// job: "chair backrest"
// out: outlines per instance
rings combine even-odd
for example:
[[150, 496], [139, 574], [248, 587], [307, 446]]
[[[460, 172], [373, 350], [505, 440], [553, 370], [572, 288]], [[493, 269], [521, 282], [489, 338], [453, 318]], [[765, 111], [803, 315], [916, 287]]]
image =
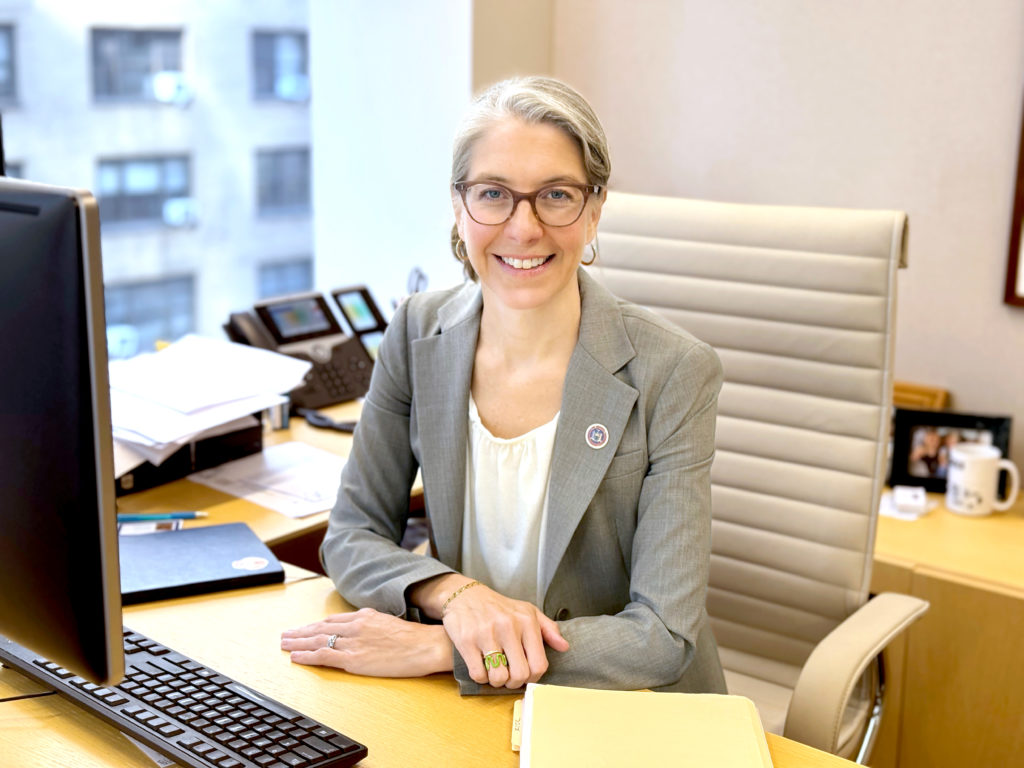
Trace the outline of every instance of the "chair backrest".
[[905, 214], [895, 212], [730, 204], [610, 192], [599, 229], [600, 256], [590, 272], [618, 296], [655, 310], [716, 348], [726, 376], [719, 402], [715, 460], [712, 471], [713, 537], [708, 609], [725, 669], [792, 688], [808, 655], [826, 634], [867, 600], [879, 497], [885, 480], [893, 380], [891, 370], [897, 268], [905, 263]]

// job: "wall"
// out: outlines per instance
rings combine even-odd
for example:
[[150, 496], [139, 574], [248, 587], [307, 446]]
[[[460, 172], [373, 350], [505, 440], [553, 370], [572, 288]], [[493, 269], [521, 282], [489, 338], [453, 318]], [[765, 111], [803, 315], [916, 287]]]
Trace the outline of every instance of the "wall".
[[910, 217], [910, 268], [900, 276], [896, 377], [949, 388], [956, 410], [1014, 416], [1013, 455], [1024, 466], [1024, 310], [1002, 304], [1024, 79], [1024, 4], [1016, 0], [862, 0], [856, 3], [823, 3], [812, 0], [649, 0], [627, 3], [616, 0], [556, 0], [553, 28], [552, 71], [584, 91], [603, 119], [613, 150], [613, 189], [741, 202], [904, 209]]
[[449, 191], [451, 143], [456, 121], [468, 103], [471, 91], [471, 6], [469, 0], [423, 3], [416, 0], [310, 0], [311, 77], [315, 91], [312, 104], [315, 284], [321, 291], [361, 282], [369, 285], [382, 309], [389, 314], [393, 303], [406, 293], [408, 275], [415, 266], [429, 274], [431, 290], [461, 281], [461, 268], [449, 251], [453, 217]]
[[549, 0], [516, 0], [515, 4], [504, 0], [474, 0], [472, 18], [472, 72], [473, 92], [478, 93], [492, 83], [516, 75], [550, 73], [551, 61], [552, 23], [555, 5]]

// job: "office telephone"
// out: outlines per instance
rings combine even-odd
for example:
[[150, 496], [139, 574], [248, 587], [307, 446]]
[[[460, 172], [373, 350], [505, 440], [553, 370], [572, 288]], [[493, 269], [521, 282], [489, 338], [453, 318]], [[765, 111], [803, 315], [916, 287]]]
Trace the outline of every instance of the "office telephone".
[[344, 332], [323, 296], [315, 291], [262, 301], [254, 305], [253, 311], [233, 313], [223, 328], [231, 340], [273, 350], [309, 361], [313, 364], [303, 383], [289, 393], [293, 408], [316, 408], [353, 399], [365, 394], [368, 389], [373, 361], [357, 334], [349, 335]]

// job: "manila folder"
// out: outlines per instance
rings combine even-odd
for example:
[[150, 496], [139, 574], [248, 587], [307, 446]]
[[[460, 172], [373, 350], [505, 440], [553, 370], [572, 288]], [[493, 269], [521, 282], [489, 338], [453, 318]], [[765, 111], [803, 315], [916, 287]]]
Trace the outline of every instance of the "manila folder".
[[742, 696], [667, 692], [598, 690], [530, 683], [525, 696], [522, 720], [521, 768], [563, 768], [570, 765], [585, 765], [589, 768], [636, 765], [662, 765], [728, 768], [771, 768], [772, 764], [765, 737], [756, 708], [751, 700]]

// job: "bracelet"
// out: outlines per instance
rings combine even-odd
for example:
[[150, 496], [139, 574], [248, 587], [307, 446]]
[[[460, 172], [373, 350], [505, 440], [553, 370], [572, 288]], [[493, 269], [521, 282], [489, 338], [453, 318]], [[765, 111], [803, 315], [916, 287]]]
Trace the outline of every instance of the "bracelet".
[[443, 617], [448, 606], [464, 591], [472, 587], [480, 585], [482, 582], [474, 580], [463, 585], [451, 594], [443, 604], [441, 610], [441, 616]]

